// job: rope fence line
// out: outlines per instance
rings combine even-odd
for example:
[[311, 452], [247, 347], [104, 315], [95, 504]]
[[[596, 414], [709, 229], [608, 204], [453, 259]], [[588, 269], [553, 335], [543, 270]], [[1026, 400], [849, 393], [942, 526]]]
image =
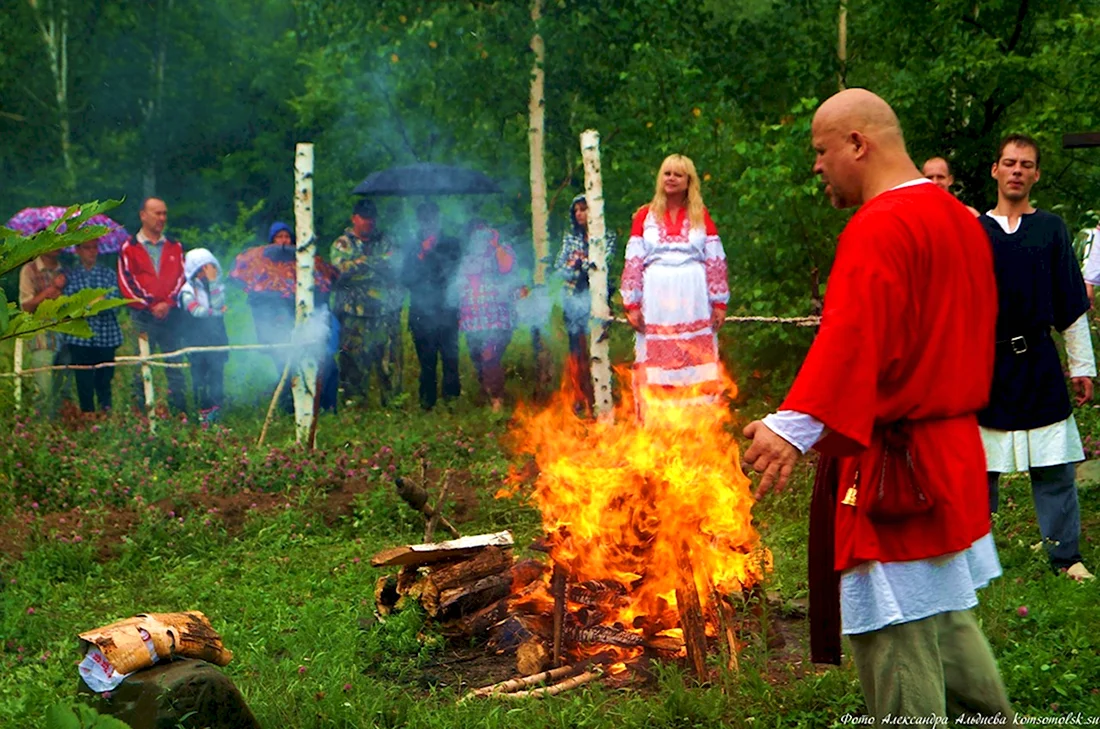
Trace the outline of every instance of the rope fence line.
[[166, 353], [154, 353], [144, 357], [137, 355], [124, 355], [116, 357], [115, 361], [89, 365], [54, 365], [20, 370], [16, 372], [0, 372], [0, 377], [10, 378], [50, 371], [77, 370], [91, 370], [109, 367], [133, 366], [145, 364], [163, 368], [188, 368], [190, 364], [158, 361], [169, 359], [196, 352], [241, 351], [297, 348], [320, 343], [320, 340], [312, 340], [305, 342], [263, 344], [191, 346]]
[[[811, 327], [820, 325], [821, 321], [821, 316], [784, 317], [768, 316], [727, 316], [724, 321], [728, 322], [747, 323], [771, 323], [788, 324], [803, 327]], [[617, 323], [629, 323], [627, 319], [623, 317], [613, 317], [611, 320]]]
[[186, 369], [190, 367], [189, 363], [145, 362], [136, 357], [131, 361], [122, 361], [118, 360], [91, 365], [53, 365], [26, 369], [22, 369], [18, 372], [6, 372], [0, 373], [0, 377], [11, 378], [45, 372], [71, 370], [92, 370], [111, 367], [139, 366], [145, 364], [156, 367], [171, 369]]

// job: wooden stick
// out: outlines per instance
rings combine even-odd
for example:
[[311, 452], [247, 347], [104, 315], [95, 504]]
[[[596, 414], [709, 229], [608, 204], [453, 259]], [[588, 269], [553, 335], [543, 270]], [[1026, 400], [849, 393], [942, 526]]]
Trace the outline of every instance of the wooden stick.
[[551, 590], [554, 599], [553, 614], [552, 653], [552, 665], [561, 666], [563, 661], [562, 648], [562, 639], [564, 620], [566, 584], [566, 573], [564, 568], [555, 562], [552, 575]]
[[727, 667], [730, 671], [739, 672], [738, 646], [734, 629], [733, 609], [723, 596], [718, 593], [717, 589], [712, 589], [711, 594], [719, 620], [719, 626], [725, 638], [725, 645], [728, 652]]
[[482, 697], [504, 692], [511, 692], [548, 681], [557, 680], [565, 677], [577, 669], [572, 666], [563, 666], [535, 674], [511, 679], [471, 691], [461, 698], [459, 703], [472, 698]]
[[443, 480], [443, 484], [438, 497], [430, 514], [426, 512], [427, 521], [424, 536], [424, 543], [431, 542], [436, 527], [441, 517], [441, 510], [451, 484], [452, 471], [448, 469], [445, 474]]
[[291, 366], [291, 359], [288, 358], [280, 379], [274, 392], [257, 443], [257, 447], [262, 446], [265, 439], [268, 428], [279, 399], [285, 387], [286, 382], [288, 378]]
[[[400, 477], [395, 477], [394, 482], [399, 496], [412, 508], [429, 518], [434, 515], [434, 510], [427, 504], [428, 496], [424, 489], [417, 485]], [[444, 517], [440, 514], [438, 522], [451, 536], [457, 539], [461, 537], [459, 531]]]
[[550, 686], [506, 693], [498, 693], [490, 694], [490, 698], [509, 699], [516, 699], [535, 698], [555, 695], [579, 686], [589, 683], [602, 677], [602, 672], [592, 671], [587, 671]]
[[706, 679], [706, 646], [705, 625], [694, 575], [689, 545], [681, 543], [677, 556], [677, 585], [675, 591], [681, 626], [683, 632], [688, 658], [697, 677], [701, 680]]

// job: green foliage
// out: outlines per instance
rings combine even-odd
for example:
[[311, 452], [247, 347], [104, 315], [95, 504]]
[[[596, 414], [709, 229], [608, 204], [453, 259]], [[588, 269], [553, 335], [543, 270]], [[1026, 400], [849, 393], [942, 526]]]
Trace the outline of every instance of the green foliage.
[[[103, 298], [108, 291], [101, 289], [86, 289], [69, 296], [63, 296], [42, 301], [34, 312], [26, 312], [15, 302], [9, 302], [0, 288], [0, 341], [16, 337], [24, 337], [47, 330], [87, 337], [92, 336], [92, 331], [84, 319], [104, 311], [126, 305], [127, 300]], [[0, 226], [0, 277], [13, 272], [26, 263], [45, 253], [99, 238], [107, 232], [106, 227], [84, 224], [93, 216], [115, 208], [120, 201], [95, 202], [71, 206], [65, 214], [44, 230], [28, 236]], [[58, 231], [61, 226], [67, 226], [64, 232]]]
[[59, 704], [49, 707], [46, 712], [46, 729], [130, 729], [130, 725], [113, 717], [99, 714], [94, 708], [78, 703], [75, 707]]

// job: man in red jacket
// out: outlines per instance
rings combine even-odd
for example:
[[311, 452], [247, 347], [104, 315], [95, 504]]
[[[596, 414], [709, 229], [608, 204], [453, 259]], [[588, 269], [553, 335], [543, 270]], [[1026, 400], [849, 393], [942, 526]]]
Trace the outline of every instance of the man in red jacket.
[[812, 127], [815, 167], [835, 208], [860, 207], [840, 236], [818, 335], [781, 410], [747, 426], [744, 434], [754, 440], [744, 459], [763, 475], [757, 496], [783, 486], [798, 455], [812, 447], [823, 453], [811, 508], [811, 643], [831, 638], [832, 645], [812, 645], [815, 660], [839, 661], [839, 627], [848, 635], [869, 712], [882, 723], [888, 715], [939, 727], [932, 717], [975, 715], [1011, 724], [1014, 720], [992, 652], [971, 611], [978, 603], [975, 591], [1002, 573], [990, 531], [984, 458], [976, 414], [986, 404], [992, 377], [997, 299], [991, 248], [978, 222], [958, 200], [923, 177], [909, 158], [896, 115], [882, 99], [863, 89], [851, 89], [831, 97], [817, 110]]
[[[143, 203], [139, 214], [142, 226], [139, 232], [122, 246], [118, 259], [118, 278], [120, 291], [124, 297], [137, 300], [131, 304], [131, 317], [138, 332], [148, 334], [151, 351], [168, 352], [178, 350], [181, 345], [181, 313], [177, 304], [177, 297], [184, 283], [183, 249], [179, 242], [169, 240], [163, 234], [167, 219], [167, 203], [157, 198], [148, 198]], [[186, 411], [185, 381], [181, 369], [167, 368], [169, 405], [177, 412]], [[134, 376], [139, 403], [144, 401], [140, 373]], [[171, 362], [180, 361], [174, 357]]]

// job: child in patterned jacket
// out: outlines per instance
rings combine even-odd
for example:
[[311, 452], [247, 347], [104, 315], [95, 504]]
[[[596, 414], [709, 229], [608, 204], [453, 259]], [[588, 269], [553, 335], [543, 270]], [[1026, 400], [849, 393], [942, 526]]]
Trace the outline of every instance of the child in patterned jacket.
[[[221, 280], [221, 266], [211, 252], [203, 247], [187, 251], [184, 261], [185, 282], [179, 294], [180, 307], [185, 313], [186, 321], [183, 336], [185, 346], [215, 346], [229, 344], [223, 317], [226, 311], [224, 286]], [[189, 355], [195, 400], [199, 409], [199, 422], [205, 427], [219, 419], [224, 400], [224, 366], [228, 359], [228, 351], [194, 352]]]

